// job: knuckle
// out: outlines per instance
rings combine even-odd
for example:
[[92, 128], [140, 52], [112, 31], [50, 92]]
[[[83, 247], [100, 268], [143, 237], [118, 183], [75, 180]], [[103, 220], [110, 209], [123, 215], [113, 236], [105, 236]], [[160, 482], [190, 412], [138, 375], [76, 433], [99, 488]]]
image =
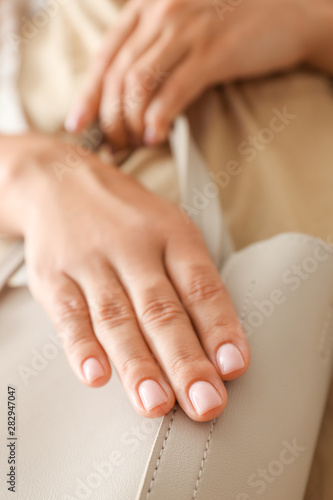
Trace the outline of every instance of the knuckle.
[[97, 323], [101, 326], [107, 328], [116, 328], [123, 325], [123, 324], [133, 320], [133, 314], [129, 307], [117, 297], [103, 297], [98, 299], [93, 307], [93, 313]]
[[127, 73], [125, 81], [126, 85], [127, 86], [131, 88], [136, 87], [143, 87], [143, 82], [144, 76], [142, 71], [138, 68], [134, 68], [130, 70]]
[[58, 320], [60, 324], [66, 323], [67, 321], [74, 317], [85, 315], [87, 315], [87, 306], [85, 302], [82, 298], [78, 297], [70, 297], [72, 298], [56, 300], [55, 305], [55, 313]]
[[28, 276], [30, 287], [36, 290], [36, 294], [38, 294], [39, 289], [43, 288], [43, 284], [44, 285], [49, 282], [55, 282], [55, 276], [54, 272], [51, 272], [50, 269], [51, 266], [46, 263], [41, 259], [40, 263], [37, 258], [37, 262], [29, 262], [28, 269]]
[[159, 2], [159, 5], [156, 6], [157, 12], [159, 16], [163, 19], [166, 19], [172, 17], [176, 12], [179, 9], [178, 2]]
[[156, 291], [151, 293], [151, 295], [156, 297], [148, 300], [146, 303], [140, 318], [141, 322], [146, 326], [156, 327], [161, 326], [166, 326], [171, 323], [184, 319], [185, 313], [180, 304], [179, 304], [174, 300], [166, 299], [158, 296], [158, 292]]
[[82, 324], [87, 324], [90, 320], [88, 308], [83, 299], [73, 297], [73, 298], [56, 301], [53, 310], [53, 321], [62, 339], [66, 340], [70, 339], [74, 339], [82, 334]]
[[124, 376], [125, 376], [134, 372], [147, 373], [152, 373], [152, 360], [144, 354], [136, 353], [133, 355], [129, 356], [123, 359], [118, 362], [117, 370]]
[[192, 372], [194, 365], [199, 365], [206, 361], [203, 355], [195, 353], [190, 353], [178, 352], [171, 357], [168, 361], [168, 366], [173, 376], [177, 376], [177, 374], [182, 374], [189, 369], [190, 374]]
[[189, 282], [187, 288], [186, 300], [190, 304], [195, 304], [208, 301], [222, 294], [221, 284], [216, 282], [216, 280], [210, 278], [207, 269], [198, 266], [191, 270]]
[[74, 354], [87, 351], [87, 346], [88, 348], [91, 346], [92, 340], [90, 336], [74, 335], [73, 334], [69, 335], [63, 334], [61, 337], [64, 347], [69, 356], [73, 356]]
[[231, 341], [235, 342], [236, 341], [240, 342], [244, 340], [245, 334], [243, 330], [240, 322], [235, 320], [231, 321], [224, 320], [223, 318], [219, 317], [219, 318], [212, 320], [208, 326], [207, 331], [209, 331], [211, 338], [218, 338], [221, 336], [221, 332], [223, 332], [223, 338], [227, 341]]
[[46, 292], [45, 285], [44, 283], [40, 281], [39, 277], [33, 272], [31, 270], [28, 270], [28, 279], [29, 289], [31, 293], [34, 298], [38, 303], [43, 304], [47, 295], [45, 292]]

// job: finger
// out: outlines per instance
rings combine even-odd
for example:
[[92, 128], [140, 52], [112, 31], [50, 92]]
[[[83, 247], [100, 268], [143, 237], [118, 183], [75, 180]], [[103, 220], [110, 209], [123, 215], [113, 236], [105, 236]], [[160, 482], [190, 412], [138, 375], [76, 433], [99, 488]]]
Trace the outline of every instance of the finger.
[[103, 80], [108, 68], [117, 54], [119, 50], [135, 29], [139, 20], [139, 14], [137, 9], [131, 8], [129, 4], [123, 8], [118, 24], [109, 29], [101, 44], [101, 48], [94, 57], [89, 71], [87, 80], [77, 100], [68, 113], [65, 123], [65, 127], [68, 132], [79, 132], [89, 125], [94, 122], [97, 117], [100, 103], [103, 86]]
[[156, 418], [165, 414], [174, 407], [175, 399], [172, 389], [165, 378], [160, 368], [154, 360], [138, 326], [133, 309], [123, 288], [117, 277], [107, 264], [87, 269], [80, 276], [81, 284], [86, 296], [95, 332], [99, 340], [108, 354], [135, 409], [143, 416]]
[[126, 84], [126, 75], [128, 71], [132, 73], [130, 69], [139, 57], [154, 44], [159, 34], [156, 30], [143, 30], [138, 27], [132, 35], [126, 42], [119, 51], [112, 64], [107, 71], [104, 80], [99, 110], [102, 127], [109, 141], [115, 149], [122, 149], [136, 137], [131, 134], [131, 130], [127, 125], [127, 116], [142, 98], [141, 93], [142, 89], [135, 86], [129, 90]]
[[186, 109], [189, 104], [200, 94], [204, 87], [205, 81], [205, 75], [200, 70], [200, 58], [205, 56], [196, 57], [193, 53], [185, 59], [166, 80], [164, 84], [151, 101], [145, 113], [145, 142], [152, 145], [164, 142], [167, 138], [172, 123], [177, 116]]
[[68, 359], [70, 365], [76, 375], [83, 383], [92, 387], [99, 387], [105, 384], [109, 379], [111, 375], [111, 368], [106, 353], [96, 338], [93, 329], [87, 304], [81, 291], [77, 284], [71, 279], [65, 275], [57, 275], [54, 279], [45, 281], [40, 279], [35, 287], [39, 291], [35, 295], [37, 299], [43, 306], [48, 313], [56, 328], [63, 344], [65, 353]]
[[111, 145], [113, 152], [124, 149], [129, 146], [131, 142], [129, 133], [126, 127], [125, 121], [123, 97], [124, 85], [122, 77], [118, 73], [114, 78], [112, 70], [108, 70], [104, 80], [103, 90], [101, 100], [99, 112], [100, 124], [101, 129], [109, 141]]
[[156, 93], [166, 80], [174, 69], [174, 67], [186, 54], [187, 50], [187, 43], [181, 37], [176, 45], [173, 37], [169, 32], [165, 32], [160, 38], [133, 63], [128, 66], [125, 77], [125, 84], [124, 91], [126, 107], [125, 115], [127, 126], [131, 133], [139, 141], [142, 143], [145, 129], [144, 114], [150, 102]]
[[140, 258], [140, 269], [135, 265], [133, 269], [132, 277], [126, 284], [126, 276], [124, 282], [135, 310], [141, 329], [150, 348], [167, 377], [183, 410], [193, 419], [199, 421], [206, 421], [216, 417], [223, 411], [227, 401], [227, 396], [225, 388], [217, 371], [204, 352], [194, 331], [188, 316], [178, 298], [166, 275], [161, 262], [151, 258], [148, 265]]
[[191, 318], [206, 354], [214, 365], [219, 371], [224, 380], [231, 380], [244, 374], [250, 364], [250, 350], [246, 336], [241, 327], [235, 310], [227, 291], [222, 282], [218, 272], [211, 260], [201, 235], [197, 231], [194, 236], [182, 236], [176, 239], [169, 240], [165, 257], [166, 267], [172, 281], [180, 296], [183, 303]]

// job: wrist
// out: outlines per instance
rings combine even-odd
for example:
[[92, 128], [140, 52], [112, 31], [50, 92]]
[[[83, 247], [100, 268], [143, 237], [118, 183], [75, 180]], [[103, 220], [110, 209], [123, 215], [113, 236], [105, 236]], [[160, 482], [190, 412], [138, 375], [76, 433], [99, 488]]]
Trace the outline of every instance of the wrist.
[[15, 236], [24, 237], [29, 223], [30, 217], [36, 203], [36, 195], [43, 187], [43, 178], [46, 176], [39, 162], [35, 161], [24, 148], [22, 143], [24, 139], [20, 136], [14, 137], [0, 136], [0, 149], [2, 152], [2, 159], [0, 165], [0, 233], [10, 236]]

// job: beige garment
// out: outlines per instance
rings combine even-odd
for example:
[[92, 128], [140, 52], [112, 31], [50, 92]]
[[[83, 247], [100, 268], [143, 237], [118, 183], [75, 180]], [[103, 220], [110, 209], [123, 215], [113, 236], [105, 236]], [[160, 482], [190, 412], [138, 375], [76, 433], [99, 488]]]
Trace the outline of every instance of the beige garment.
[[[237, 249], [251, 242], [284, 231], [301, 231], [328, 239], [331, 233], [331, 215], [333, 211], [333, 181], [331, 147], [333, 132], [333, 88], [329, 79], [322, 75], [305, 70], [249, 82], [230, 85], [218, 90], [210, 91], [191, 107], [189, 113], [193, 132], [211, 170], [221, 176], [220, 197]], [[72, 0], [60, 7], [60, 13], [49, 20], [45, 27], [37, 30], [37, 34], [23, 46], [24, 50], [20, 89], [26, 111], [33, 127], [45, 131], [54, 132], [62, 128], [65, 115], [84, 80], [88, 64], [99, 45], [104, 29], [115, 22], [119, 8], [114, 3], [107, 0]], [[166, 172], [169, 164], [170, 176], [169, 188], [174, 172], [168, 150], [157, 148], [153, 154], [147, 151], [139, 153], [140, 173], [152, 186], [160, 176], [162, 160]], [[137, 154], [124, 166], [135, 173]], [[295, 118], [272, 120], [285, 110]], [[258, 138], [257, 149], [246, 144], [250, 136]], [[197, 208], [200, 201], [194, 193], [193, 208]], [[231, 175], [230, 161], [238, 164]], [[143, 169], [142, 160], [148, 154], [147, 166]], [[203, 187], [202, 195], [208, 200]]]
[[[266, 238], [283, 231], [299, 231], [318, 236], [327, 241], [333, 241], [333, 95], [332, 84], [327, 77], [310, 71], [300, 70], [289, 73], [227, 86], [209, 91], [192, 105], [188, 113], [196, 140], [219, 187], [219, 197], [237, 249], [254, 241]], [[88, 64], [99, 45], [104, 28], [115, 23], [119, 6], [108, 0], [70, 0], [23, 48], [23, 61], [20, 82], [20, 90], [28, 118], [34, 128], [54, 133], [61, 129], [66, 113], [84, 78]], [[151, 189], [176, 201], [179, 199], [174, 164], [167, 147], [151, 149], [141, 149], [126, 161], [123, 168], [135, 175]], [[332, 410], [327, 408], [311, 475], [306, 500], [327, 500], [333, 498], [333, 479], [329, 471], [333, 469], [333, 427]], [[207, 205], [215, 189], [206, 184], [199, 193], [193, 193], [192, 209], [198, 210]], [[333, 405], [333, 392], [332, 388], [329, 407]]]

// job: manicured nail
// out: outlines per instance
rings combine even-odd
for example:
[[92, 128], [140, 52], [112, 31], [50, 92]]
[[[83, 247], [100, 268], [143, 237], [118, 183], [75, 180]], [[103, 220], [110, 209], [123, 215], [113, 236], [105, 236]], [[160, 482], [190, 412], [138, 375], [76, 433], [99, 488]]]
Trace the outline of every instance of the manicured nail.
[[148, 412], [154, 408], [168, 401], [168, 397], [160, 385], [156, 381], [152, 380], [145, 380], [140, 384], [139, 389], [139, 394], [143, 404], [145, 408]]
[[230, 343], [226, 343], [219, 348], [217, 352], [217, 362], [220, 368], [222, 375], [227, 375], [238, 370], [242, 369], [245, 365], [243, 357], [237, 347]]
[[203, 381], [199, 381], [194, 383], [191, 387], [189, 391], [189, 396], [194, 407], [198, 415], [202, 415], [208, 411], [221, 405], [222, 403], [222, 398], [216, 390], [210, 383]]
[[70, 112], [67, 117], [65, 121], [65, 128], [67, 131], [72, 133], [76, 131], [79, 122], [85, 114], [85, 110], [82, 108], [78, 108], [71, 111]]
[[83, 367], [82, 367], [84, 375], [86, 379], [89, 383], [94, 381], [104, 375], [104, 370], [101, 364], [94, 358], [89, 358], [83, 363]]
[[154, 125], [147, 125], [146, 129], [145, 127], [144, 138], [144, 142], [148, 145], [152, 145], [156, 143], [157, 141], [157, 133], [156, 129]]

